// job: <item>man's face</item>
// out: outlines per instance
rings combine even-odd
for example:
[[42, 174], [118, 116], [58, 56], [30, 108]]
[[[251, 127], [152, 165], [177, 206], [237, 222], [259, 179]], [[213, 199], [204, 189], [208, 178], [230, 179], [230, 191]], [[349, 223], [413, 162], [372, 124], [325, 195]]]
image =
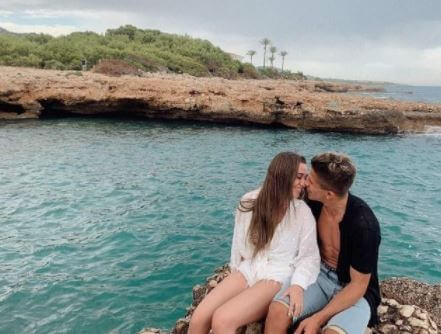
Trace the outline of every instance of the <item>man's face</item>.
[[326, 195], [326, 190], [322, 188], [319, 182], [318, 181], [318, 177], [314, 170], [311, 170], [311, 171], [306, 182], [306, 187], [309, 199], [319, 201], [323, 201]]

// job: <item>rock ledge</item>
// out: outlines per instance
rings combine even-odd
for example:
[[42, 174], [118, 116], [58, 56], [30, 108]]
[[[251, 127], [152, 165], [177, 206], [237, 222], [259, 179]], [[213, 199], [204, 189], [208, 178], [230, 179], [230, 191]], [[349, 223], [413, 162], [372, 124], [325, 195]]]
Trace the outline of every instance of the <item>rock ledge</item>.
[[111, 77], [96, 73], [88, 72], [58, 71], [11, 67], [0, 67], [0, 119], [9, 120], [41, 118], [55, 116], [90, 115], [112, 115], [136, 117], [151, 119], [179, 119], [183, 120], [276, 126], [318, 131], [331, 131], [372, 134], [391, 134], [411, 132], [424, 132], [429, 127], [441, 127], [441, 105], [376, 99], [337, 93], [363, 89], [342, 84], [307, 81], [267, 80], [229, 80], [218, 78], [196, 78], [188, 75], [156, 74], [143, 73], [140, 77], [131, 76]]

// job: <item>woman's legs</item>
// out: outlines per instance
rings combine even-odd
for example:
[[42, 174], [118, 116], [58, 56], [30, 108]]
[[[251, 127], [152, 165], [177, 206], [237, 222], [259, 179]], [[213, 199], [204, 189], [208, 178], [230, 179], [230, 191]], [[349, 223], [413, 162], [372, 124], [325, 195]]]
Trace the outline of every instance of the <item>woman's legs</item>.
[[215, 310], [212, 321], [212, 329], [214, 334], [234, 334], [236, 329], [244, 325], [263, 318], [267, 312], [270, 303], [277, 292], [279, 291], [281, 284], [274, 281], [262, 280], [251, 287], [245, 290], [238, 295], [234, 297]]
[[245, 277], [238, 271], [233, 272], [214, 288], [201, 302], [197, 307], [192, 316], [189, 327], [189, 334], [206, 334], [210, 331], [213, 314], [217, 308], [235, 296], [239, 294], [247, 288], [247, 283]]

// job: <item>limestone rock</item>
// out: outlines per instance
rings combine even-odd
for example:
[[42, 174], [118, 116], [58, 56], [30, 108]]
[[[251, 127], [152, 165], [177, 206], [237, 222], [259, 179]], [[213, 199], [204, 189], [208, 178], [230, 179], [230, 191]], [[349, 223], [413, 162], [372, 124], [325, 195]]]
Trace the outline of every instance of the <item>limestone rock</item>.
[[153, 328], [146, 328], [137, 333], [138, 334], [168, 334], [168, 332], [159, 329]]
[[187, 318], [182, 318], [177, 321], [175, 327], [172, 329], [171, 334], [185, 334], [189, 331], [188, 330], [190, 319], [189, 317], [185, 317]]
[[441, 126], [441, 105], [376, 99], [365, 96], [342, 95], [341, 92], [367, 90], [357, 85], [308, 81], [274, 80], [227, 80], [220, 78], [197, 78], [186, 75], [160, 73], [113, 77], [97, 73], [47, 70], [0, 66], [0, 119], [19, 119], [63, 115], [115, 115], [151, 118], [250, 124], [275, 125], [308, 130], [333, 131], [376, 134], [383, 134], [409, 132], [423, 132], [426, 128]]
[[[441, 326], [441, 284], [428, 284], [407, 278], [392, 278], [380, 282], [382, 295], [386, 298], [391, 298], [404, 305], [415, 305], [429, 312], [432, 317], [432, 319], [437, 325], [439, 329]], [[418, 315], [417, 318], [421, 318]]]
[[381, 304], [378, 309], [383, 311], [378, 313], [379, 317], [379, 325], [374, 329], [374, 333], [388, 334], [403, 333], [421, 333], [434, 334], [438, 333], [438, 328], [434, 321], [432, 321], [430, 316], [427, 311], [413, 305], [401, 305], [396, 301], [391, 299], [383, 298]]
[[399, 311], [402, 316], [406, 318], [408, 318], [414, 313], [415, 309], [413, 306], [409, 305], [405, 305], [401, 307]]

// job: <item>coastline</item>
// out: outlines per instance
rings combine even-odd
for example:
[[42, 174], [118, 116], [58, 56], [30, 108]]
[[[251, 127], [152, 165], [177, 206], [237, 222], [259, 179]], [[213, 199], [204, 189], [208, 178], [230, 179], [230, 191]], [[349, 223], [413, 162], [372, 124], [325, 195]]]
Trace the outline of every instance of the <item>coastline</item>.
[[91, 72], [60, 71], [13, 67], [0, 67], [0, 120], [36, 119], [49, 117], [82, 115], [123, 116], [153, 119], [204, 121], [234, 124], [255, 124], [267, 126], [280, 126], [311, 131], [328, 131], [370, 134], [386, 134], [419, 133], [424, 132], [431, 127], [441, 126], [441, 104], [380, 100], [366, 96], [360, 96], [341, 94], [349, 91], [362, 91], [369, 88], [351, 84], [311, 81], [267, 80], [230, 80], [219, 78], [198, 78], [187, 75], [142, 73], [138, 76], [111, 77]]

